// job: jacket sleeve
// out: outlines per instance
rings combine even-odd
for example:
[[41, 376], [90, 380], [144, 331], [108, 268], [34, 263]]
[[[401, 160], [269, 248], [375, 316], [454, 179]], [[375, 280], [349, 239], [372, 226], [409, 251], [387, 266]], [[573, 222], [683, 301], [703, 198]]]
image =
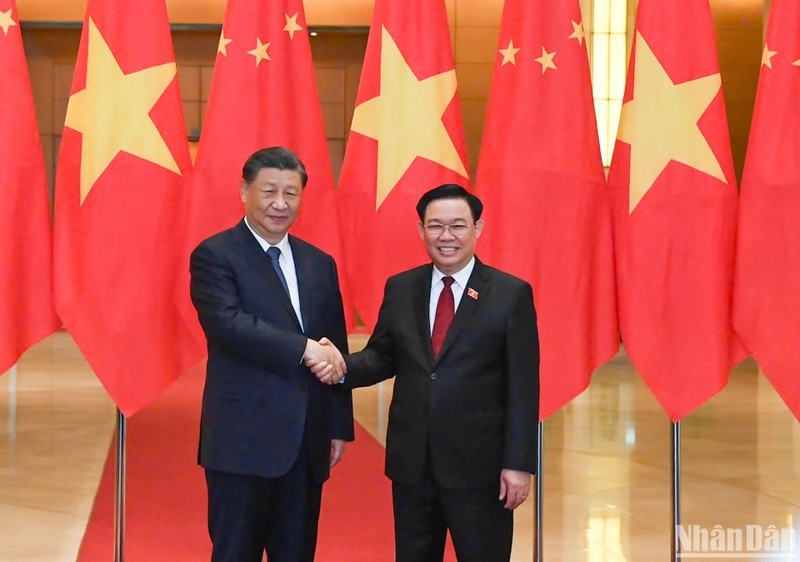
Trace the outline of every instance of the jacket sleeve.
[[353, 388], [371, 386], [394, 376], [394, 343], [391, 330], [391, 279], [387, 282], [384, 292], [384, 297], [375, 328], [365, 348], [360, 352], [346, 356], [347, 372], [344, 381], [346, 388]]
[[536, 468], [538, 419], [539, 415], [539, 342], [536, 316], [531, 286], [525, 282], [517, 292], [516, 299], [507, 324], [506, 352], [508, 384], [506, 410], [506, 425], [503, 458], [503, 468], [535, 473]]
[[243, 310], [238, 295], [234, 272], [228, 260], [206, 244], [200, 244], [192, 254], [190, 262], [191, 282], [190, 288], [192, 301], [198, 313], [199, 320], [210, 346], [215, 346], [228, 353], [257, 364], [270, 372], [285, 375], [296, 373], [305, 350], [307, 339], [304, 335], [275, 327], [253, 314]]

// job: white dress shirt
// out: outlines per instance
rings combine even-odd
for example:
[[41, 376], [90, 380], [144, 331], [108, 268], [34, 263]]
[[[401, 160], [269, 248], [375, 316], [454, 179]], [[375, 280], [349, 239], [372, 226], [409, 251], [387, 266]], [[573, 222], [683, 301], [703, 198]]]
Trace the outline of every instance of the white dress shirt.
[[[454, 298], [454, 312], [456, 312], [462, 298], [475, 265], [475, 257], [473, 256], [463, 269], [449, 276], [455, 278], [451, 288]], [[430, 330], [432, 334], [439, 297], [444, 287], [443, 278], [448, 275], [443, 273], [434, 266], [432, 271], [431, 292], [429, 306], [429, 310]]]
[[[298, 282], [292, 250], [288, 240], [288, 234], [283, 237], [278, 243], [273, 245], [261, 237], [249, 224], [245, 216], [245, 223], [265, 253], [272, 246], [277, 247], [281, 253], [278, 261], [287, 283], [291, 303], [302, 329], [304, 329], [300, 306]], [[265, 259], [271, 259], [265, 255]]]

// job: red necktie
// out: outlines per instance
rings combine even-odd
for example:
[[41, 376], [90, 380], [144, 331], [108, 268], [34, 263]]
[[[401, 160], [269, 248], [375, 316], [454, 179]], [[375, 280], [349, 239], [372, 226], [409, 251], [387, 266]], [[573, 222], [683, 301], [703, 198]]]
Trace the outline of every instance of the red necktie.
[[447, 276], [442, 279], [444, 286], [438, 300], [431, 339], [433, 348], [434, 358], [439, 355], [449, 328], [454, 316], [454, 298], [451, 286], [454, 281], [453, 277]]

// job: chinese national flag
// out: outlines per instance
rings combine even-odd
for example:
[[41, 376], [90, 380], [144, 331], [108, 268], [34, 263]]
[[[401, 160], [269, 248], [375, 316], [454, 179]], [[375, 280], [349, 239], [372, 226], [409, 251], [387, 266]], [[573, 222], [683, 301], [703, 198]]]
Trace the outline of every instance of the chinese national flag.
[[[309, 179], [304, 191], [301, 215], [291, 232], [332, 255], [341, 269], [343, 261], [336, 203], [335, 184], [327, 144], [302, 0], [228, 0], [225, 19], [219, 44], [208, 105], [193, 175], [188, 216], [187, 235], [181, 267], [184, 280], [177, 286], [180, 306], [198, 338], [203, 338], [189, 295], [188, 258], [195, 246], [204, 239], [232, 226], [245, 215], [239, 192], [243, 165], [249, 156], [261, 148], [278, 145], [284, 146], [296, 152], [306, 167]], [[348, 298], [343, 267], [339, 272], [343, 297]], [[351, 307], [346, 306], [348, 325], [353, 327]]]
[[148, 403], [188, 367], [181, 342], [188, 334], [175, 305], [174, 290], [180, 238], [177, 226], [181, 192], [190, 163], [169, 26], [164, 0], [139, 0], [134, 9], [124, 0], [89, 0], [66, 118], [58, 166], [55, 220], [55, 279], [57, 308], [62, 320], [120, 410], [129, 416]]
[[374, 328], [387, 276], [428, 261], [417, 231], [416, 204], [421, 194], [445, 182], [469, 186], [461, 115], [447, 17], [443, 0], [376, 0], [353, 120], [339, 184], [339, 206], [350, 284], [356, 308], [368, 329]]
[[800, 419], [800, 252], [800, 110], [800, 5], [796, 0], [773, 0], [762, 58], [761, 71], [741, 190], [734, 300], [734, 324], [738, 333], [780, 395], [796, 417]]
[[736, 228], [737, 196], [718, 61], [708, 0], [640, 0], [619, 129], [609, 179], [612, 201], [617, 267], [620, 332], [630, 359], [672, 420], [679, 420], [724, 388], [732, 366], [745, 355], [733, 331], [731, 321], [733, 264]]
[[578, 0], [506, 0], [475, 190], [485, 204], [485, 227], [479, 246], [491, 264], [526, 279], [533, 287], [538, 319], [541, 354], [541, 392], [540, 417], [545, 419], [587, 388], [593, 370], [614, 355], [618, 347], [611, 220], [594, 111], [582, 19]]
[[14, 0], [0, 0], [0, 65], [4, 76], [0, 84], [0, 190], [4, 194], [0, 207], [0, 375], [8, 370], [25, 350], [55, 331], [60, 326], [54, 310], [52, 295], [51, 243], [50, 214], [44, 163], [16, 8]]

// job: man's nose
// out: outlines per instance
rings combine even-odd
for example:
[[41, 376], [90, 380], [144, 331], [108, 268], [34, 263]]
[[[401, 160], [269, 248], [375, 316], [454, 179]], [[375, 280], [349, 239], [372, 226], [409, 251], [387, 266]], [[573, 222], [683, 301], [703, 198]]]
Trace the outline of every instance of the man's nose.
[[278, 193], [275, 197], [272, 204], [274, 208], [281, 210], [286, 209], [287, 205], [286, 201], [282, 194]]

